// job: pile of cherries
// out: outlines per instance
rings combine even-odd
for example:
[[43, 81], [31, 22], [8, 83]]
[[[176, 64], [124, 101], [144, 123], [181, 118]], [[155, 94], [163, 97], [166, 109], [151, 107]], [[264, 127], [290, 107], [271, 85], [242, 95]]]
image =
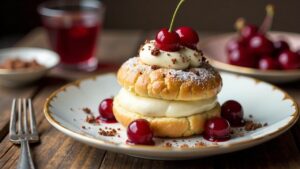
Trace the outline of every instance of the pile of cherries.
[[253, 68], [258, 68], [264, 70], [272, 70], [276, 69], [278, 70], [282, 69], [286, 70], [291, 69], [296, 69], [300, 68], [300, 49], [296, 52], [291, 50], [288, 43], [284, 40], [280, 40], [272, 42], [267, 36], [259, 31], [258, 27], [251, 25], [246, 25], [240, 32], [238, 39], [233, 39], [227, 43], [226, 49], [229, 63], [235, 65]]
[[283, 40], [279, 40], [273, 41], [268, 38], [267, 32], [271, 25], [273, 17], [273, 11], [268, 13], [267, 9], [267, 14], [263, 23], [260, 28], [252, 24], [245, 24], [238, 28], [238, 37], [229, 41], [226, 46], [226, 50], [229, 63], [233, 65], [243, 66], [244, 67], [257, 68], [263, 70], [285, 70], [296, 69], [300, 68], [300, 49], [297, 51], [292, 51], [289, 46], [287, 42]]

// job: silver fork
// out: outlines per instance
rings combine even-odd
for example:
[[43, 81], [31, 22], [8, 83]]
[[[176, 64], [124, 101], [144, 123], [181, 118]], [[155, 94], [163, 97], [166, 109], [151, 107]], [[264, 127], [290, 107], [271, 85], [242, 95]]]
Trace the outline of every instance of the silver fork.
[[[21, 144], [21, 153], [19, 159], [18, 165], [17, 169], [34, 169], [34, 166], [30, 151], [29, 143], [36, 142], [40, 139], [39, 138], [36, 126], [36, 122], [33, 110], [32, 105], [31, 99], [24, 99], [18, 98], [20, 99], [13, 99], [11, 112], [10, 125], [10, 131], [9, 136], [11, 141], [16, 144]], [[27, 125], [30, 124], [30, 127]]]

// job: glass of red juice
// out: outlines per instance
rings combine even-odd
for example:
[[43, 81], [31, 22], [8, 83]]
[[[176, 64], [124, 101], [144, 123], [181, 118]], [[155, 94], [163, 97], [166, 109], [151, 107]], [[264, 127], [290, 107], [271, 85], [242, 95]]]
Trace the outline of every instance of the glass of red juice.
[[58, 0], [54, 1], [49, 1], [42, 4], [37, 8], [42, 18], [42, 22], [47, 31], [51, 47], [60, 55], [61, 62], [61, 66], [64, 68], [79, 70], [92, 71], [96, 69], [98, 64], [95, 55], [97, 44], [97, 40], [99, 37], [99, 33], [101, 29], [104, 12], [105, 10], [103, 6], [99, 1], [89, 0]]

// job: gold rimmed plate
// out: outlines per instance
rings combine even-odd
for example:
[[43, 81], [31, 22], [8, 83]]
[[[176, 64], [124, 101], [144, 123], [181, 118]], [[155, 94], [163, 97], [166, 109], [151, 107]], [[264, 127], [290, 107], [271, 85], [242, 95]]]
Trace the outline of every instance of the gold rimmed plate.
[[[295, 81], [300, 79], [300, 69], [292, 70], [265, 70], [267, 71], [257, 69], [231, 65], [227, 63], [227, 57], [225, 49], [226, 45], [228, 41], [236, 36], [236, 33], [230, 33], [226, 34], [212, 36], [201, 40], [199, 46], [209, 58], [211, 64], [219, 70], [253, 77], [274, 83], [283, 83]], [[272, 40], [286, 40], [289, 44], [292, 50], [300, 49], [300, 34], [295, 33], [281, 32], [271, 32], [268, 34]]]
[[[87, 115], [83, 109], [89, 108], [94, 116], [98, 115], [98, 108], [99, 104], [103, 99], [114, 96], [119, 91], [120, 87], [117, 83], [115, 74], [109, 74], [101, 75], [91, 78], [82, 80], [66, 85], [52, 94], [48, 97], [44, 107], [44, 113], [48, 121], [57, 129], [67, 135], [83, 143], [102, 149], [130, 155], [143, 158], [167, 160], [174, 160], [198, 158], [219, 154], [231, 152], [251, 147], [269, 140], [279, 135], [287, 130], [295, 123], [299, 116], [298, 108], [296, 102], [287, 93], [272, 85], [261, 81], [246, 77], [225, 73], [220, 74], [223, 79], [224, 85], [222, 90], [218, 97], [220, 103], [230, 99], [238, 100], [242, 104], [245, 113], [245, 117], [253, 116], [253, 120], [260, 123], [268, 125], [254, 131], [245, 132], [244, 130], [242, 134], [234, 135], [229, 141], [214, 143], [204, 140], [200, 135], [192, 137], [171, 139], [163, 138], [155, 138], [155, 146], [144, 146], [130, 145], [126, 143], [127, 138], [126, 131], [119, 123], [107, 123], [93, 124], [85, 122]], [[111, 136], [106, 136], [99, 134], [100, 129], [106, 131], [110, 131], [115, 130]]]

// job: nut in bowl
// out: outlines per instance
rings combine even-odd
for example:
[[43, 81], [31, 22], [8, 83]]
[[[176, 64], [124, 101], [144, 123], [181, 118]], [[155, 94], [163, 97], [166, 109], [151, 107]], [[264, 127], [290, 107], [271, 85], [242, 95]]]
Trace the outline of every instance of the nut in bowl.
[[266, 5], [266, 14], [265, 18], [260, 26], [255, 25], [247, 22], [242, 18], [237, 19], [235, 26], [237, 31], [237, 33], [228, 34], [212, 37], [202, 40], [200, 45], [206, 54], [210, 56], [211, 61], [214, 66], [221, 70], [256, 77], [268, 81], [278, 83], [288, 82], [296, 80], [300, 78], [300, 56], [299, 52], [300, 42], [300, 38], [299, 34], [283, 32], [273, 32], [269, 31], [271, 27], [274, 14], [274, 9], [272, 5]]
[[24, 85], [39, 79], [40, 78], [45, 75], [45, 74], [59, 63], [59, 57], [56, 53], [46, 49], [34, 48], [9, 48], [0, 50], [0, 85], [7, 87], [16, 87]]

